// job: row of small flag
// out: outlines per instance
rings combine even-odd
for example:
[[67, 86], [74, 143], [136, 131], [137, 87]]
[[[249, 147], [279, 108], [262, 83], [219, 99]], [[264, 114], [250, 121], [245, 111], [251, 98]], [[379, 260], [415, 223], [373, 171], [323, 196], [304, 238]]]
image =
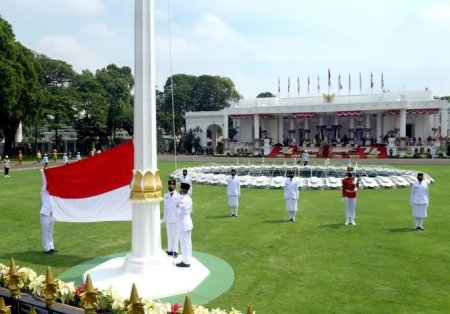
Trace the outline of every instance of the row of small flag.
[[[338, 76], [338, 89], [341, 90], [343, 89], [342, 79], [340, 73]], [[328, 71], [328, 88], [331, 88], [332, 85], [331, 80], [331, 72], [329, 68]], [[372, 73], [371, 71], [370, 78], [370, 88], [373, 89], [374, 87], [374, 78]], [[301, 85], [300, 78], [299, 76], [297, 79], [297, 90], [299, 94], [301, 90]], [[310, 77], [308, 74], [307, 83], [307, 90], [309, 94], [311, 83]], [[359, 86], [360, 92], [362, 89], [362, 80], [361, 71], [359, 74]], [[381, 89], [384, 90], [384, 75], [382, 71], [381, 76]], [[351, 75], [349, 72], [348, 79], [348, 90], [351, 91]], [[321, 90], [320, 83], [320, 75], [318, 75], [317, 78], [317, 90]], [[278, 79], [278, 93], [282, 92], [281, 91], [281, 82], [279, 77]], [[291, 88], [290, 77], [288, 77], [288, 78], [288, 84], [287, 89], [289, 93]]]

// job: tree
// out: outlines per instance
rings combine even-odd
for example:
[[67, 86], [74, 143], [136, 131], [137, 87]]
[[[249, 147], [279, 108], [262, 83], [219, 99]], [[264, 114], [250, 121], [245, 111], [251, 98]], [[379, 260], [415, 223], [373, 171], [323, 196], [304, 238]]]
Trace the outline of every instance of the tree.
[[54, 60], [40, 53], [37, 57], [43, 69], [43, 74], [46, 85], [46, 90], [48, 102], [46, 107], [45, 114], [50, 120], [50, 126], [55, 129], [55, 146], [57, 150], [60, 146], [60, 140], [58, 134], [58, 129], [63, 125], [70, 124], [77, 111], [76, 105], [77, 103], [77, 95], [75, 90], [72, 85], [73, 81], [77, 75], [72, 66], [65, 62], [60, 60]]
[[[175, 133], [179, 136], [181, 140], [186, 132], [185, 117], [185, 113], [191, 111], [209, 111], [220, 110], [230, 106], [230, 104], [236, 102], [242, 97], [236, 89], [233, 82], [228, 78], [217, 76], [204, 75], [197, 77], [192, 75], [180, 74], [173, 75], [173, 99], [175, 118]], [[172, 96], [172, 86], [170, 76], [166, 82], [162, 94], [157, 95], [157, 115], [158, 127], [169, 133], [173, 133]]]
[[106, 92], [102, 86], [95, 77], [93, 73], [88, 70], [84, 70], [81, 75], [76, 76], [73, 82], [73, 87], [77, 94], [77, 114], [74, 119], [74, 126], [80, 138], [99, 137], [103, 142], [108, 134], [108, 128], [107, 128], [109, 104], [106, 98]]
[[[131, 68], [125, 66], [123, 67], [119, 67], [115, 64], [111, 64], [106, 67], [96, 72], [96, 77], [106, 92], [106, 99], [108, 100], [109, 104], [107, 127], [110, 138], [114, 141], [117, 128], [124, 128], [129, 121], [130, 113], [132, 113], [132, 96], [131, 92], [134, 85], [134, 78], [132, 74]], [[129, 125], [127, 126], [128, 130], [130, 130]]]
[[5, 138], [5, 142], [3, 154], [11, 154], [11, 149], [15, 134], [21, 121], [24, 123], [33, 123], [41, 115], [45, 100], [45, 96], [43, 92], [42, 69], [33, 52], [16, 41], [10, 24], [0, 17], [0, 128]]
[[259, 94], [255, 97], [258, 98], [268, 98], [277, 97], [274, 95], [270, 92], [263, 92]]

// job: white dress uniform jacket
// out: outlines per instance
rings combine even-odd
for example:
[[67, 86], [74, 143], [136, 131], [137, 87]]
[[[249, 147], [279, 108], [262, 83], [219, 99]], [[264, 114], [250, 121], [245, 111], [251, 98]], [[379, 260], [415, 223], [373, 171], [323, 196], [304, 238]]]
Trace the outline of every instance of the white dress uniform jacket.
[[239, 180], [238, 179], [236, 175], [233, 179], [233, 176], [230, 176], [227, 181], [227, 193], [229, 200], [229, 205], [230, 207], [234, 207], [238, 206], [238, 197], [239, 197], [241, 193]]
[[189, 196], [192, 196], [193, 192], [193, 187], [192, 182], [189, 176], [183, 177], [185, 176], [181, 176], [179, 179], [180, 183], [185, 183], [190, 185], [190, 187], [188, 193]]
[[299, 198], [299, 182], [295, 180], [290, 181], [289, 177], [285, 182], [284, 193], [284, 197], [286, 201], [286, 210], [289, 211], [297, 211], [297, 202]]
[[191, 197], [188, 195], [183, 195], [179, 197], [177, 205], [178, 223], [178, 231], [189, 231], [193, 229], [193, 225], [192, 220], [190, 215], [192, 211], [193, 203]]
[[166, 223], [167, 237], [168, 248], [168, 252], [173, 252], [178, 253], [178, 230], [177, 226], [178, 222], [178, 210], [177, 205], [181, 196], [174, 190], [172, 196], [170, 191], [164, 194], [164, 219]]
[[413, 211], [413, 217], [420, 218], [427, 218], [427, 208], [429, 204], [428, 188], [428, 184], [422, 180], [421, 184], [419, 181], [415, 181], [412, 186], [410, 201]]

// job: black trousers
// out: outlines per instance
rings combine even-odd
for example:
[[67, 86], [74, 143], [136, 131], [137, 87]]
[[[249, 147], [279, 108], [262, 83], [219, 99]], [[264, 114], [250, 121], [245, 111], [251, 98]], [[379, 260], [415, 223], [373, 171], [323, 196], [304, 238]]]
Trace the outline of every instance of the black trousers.
[[9, 168], [5, 168], [4, 171], [5, 176], [9, 174]]

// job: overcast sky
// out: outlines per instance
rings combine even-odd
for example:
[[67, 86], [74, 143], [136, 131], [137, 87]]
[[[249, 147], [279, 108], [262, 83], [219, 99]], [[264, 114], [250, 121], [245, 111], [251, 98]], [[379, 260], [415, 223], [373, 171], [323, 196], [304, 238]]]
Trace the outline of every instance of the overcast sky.
[[[291, 79], [291, 97], [297, 96], [297, 76], [301, 77], [301, 95], [306, 95], [307, 76], [311, 76], [311, 95], [317, 92], [317, 76], [320, 75], [321, 87], [327, 87], [327, 69], [331, 68], [332, 84], [331, 92], [336, 92], [338, 87], [338, 73], [342, 76], [343, 94], [348, 94], [348, 75], [352, 75], [352, 93], [359, 93], [359, 72], [363, 73], [363, 92], [369, 92], [370, 72], [374, 74], [375, 92], [380, 92], [381, 72], [384, 72], [385, 90], [420, 90], [428, 87], [437, 95], [450, 95], [450, 0], [278, 0], [170, 0], [171, 8], [173, 67], [174, 73], [203, 74], [226, 76], [231, 78], [242, 95], [247, 98], [255, 97], [258, 93], [268, 91], [277, 94], [278, 77], [281, 77], [281, 97], [287, 97], [287, 77]], [[94, 71], [111, 63], [133, 67], [133, 54], [134, 0], [0, 0], [0, 15], [12, 24], [17, 40], [36, 51], [72, 64], [77, 71], [88, 68]], [[169, 74], [169, 49], [167, 0], [156, 0], [156, 34], [157, 86], [162, 87]]]

